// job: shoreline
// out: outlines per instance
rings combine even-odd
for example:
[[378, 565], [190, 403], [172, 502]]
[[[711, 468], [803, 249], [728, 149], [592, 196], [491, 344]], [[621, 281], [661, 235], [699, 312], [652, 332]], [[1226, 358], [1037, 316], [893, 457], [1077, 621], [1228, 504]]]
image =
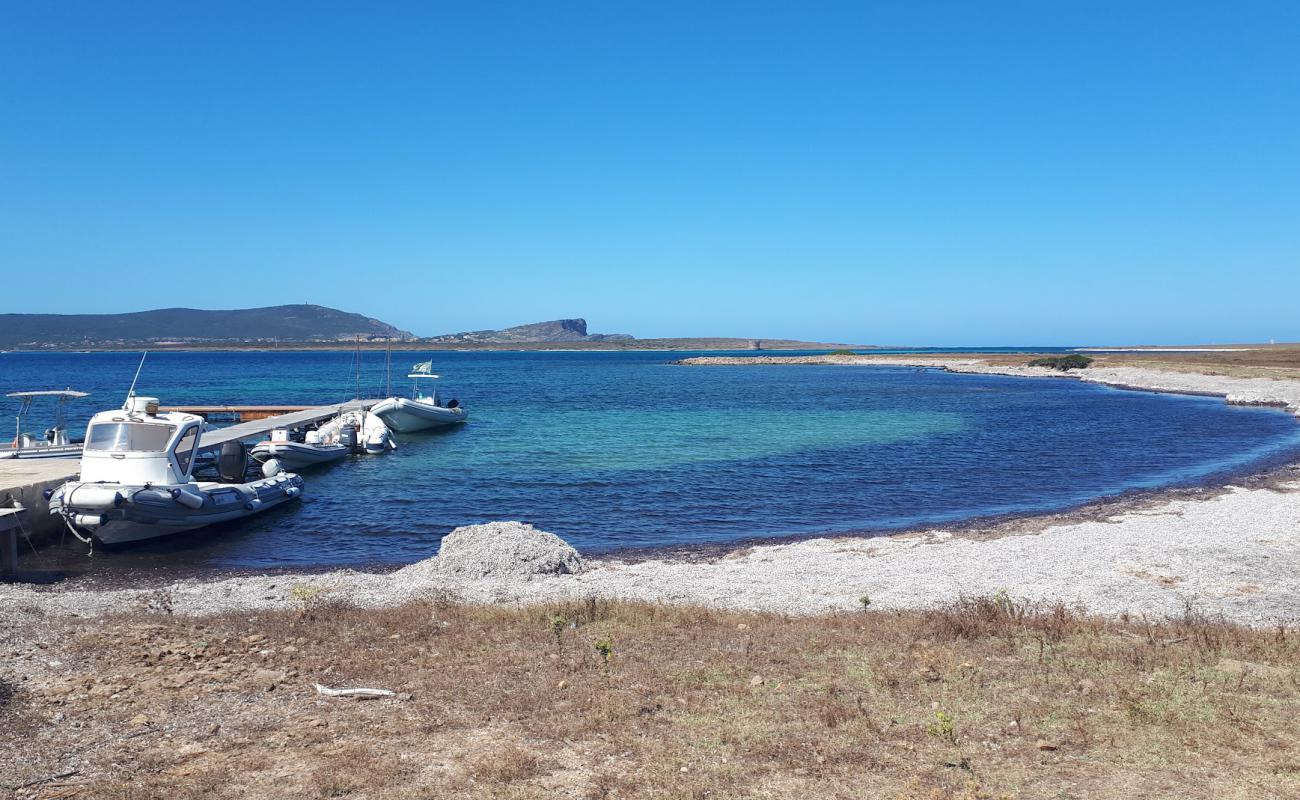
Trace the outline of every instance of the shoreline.
[[1124, 390], [1223, 398], [1229, 405], [1277, 407], [1300, 418], [1300, 381], [1277, 378], [1242, 378], [1196, 372], [1177, 372], [1137, 366], [1099, 366], [1065, 372], [1044, 367], [990, 363], [977, 355], [956, 357], [939, 355], [859, 355], [851, 356], [818, 355], [810, 356], [695, 356], [672, 362], [677, 366], [885, 366], [938, 369], [957, 374], [980, 374], [1016, 377], [1072, 379]]
[[[1004, 593], [1030, 603], [1064, 603], [1104, 615], [1175, 616], [1190, 607], [1235, 622], [1261, 626], [1300, 618], [1300, 464], [1286, 463], [1272, 470], [1198, 487], [1144, 490], [1099, 500], [1062, 512], [979, 519], [871, 536], [840, 534], [693, 546], [690, 550], [622, 551], [592, 558], [582, 573], [541, 577], [468, 580], [438, 572], [436, 557], [391, 570], [303, 570], [229, 574], [123, 586], [97, 577], [44, 587], [0, 584], [0, 620], [15, 624], [46, 614], [97, 615], [144, 608], [161, 595], [177, 614], [200, 615], [246, 609], [295, 608], [304, 585], [331, 598], [364, 607], [390, 607], [414, 599], [435, 597], [472, 602], [520, 604], [595, 597], [803, 615], [854, 609], [862, 595], [870, 595], [874, 609], [930, 608], [964, 596]], [[1086, 376], [1012, 365], [994, 365], [977, 358], [853, 356], [783, 357], [753, 356], [685, 359], [686, 365], [765, 364], [879, 365], [940, 368], [954, 372], [1082, 379], [1129, 390], [1222, 396], [1229, 403], [1282, 407], [1300, 418], [1300, 381], [1229, 377], [1131, 367], [1101, 367]]]

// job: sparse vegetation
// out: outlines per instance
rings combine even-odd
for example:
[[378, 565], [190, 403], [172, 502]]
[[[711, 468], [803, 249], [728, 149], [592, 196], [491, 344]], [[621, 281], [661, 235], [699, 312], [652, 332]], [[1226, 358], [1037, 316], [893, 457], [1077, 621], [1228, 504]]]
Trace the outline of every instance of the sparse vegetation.
[[[1276, 797], [1300, 795], [1300, 747], [1293, 733], [1300, 698], [1300, 637], [1287, 627], [1251, 631], [1188, 613], [1170, 621], [1093, 619], [1065, 606], [1034, 607], [1001, 593], [926, 611], [791, 617], [588, 599], [524, 609], [429, 602], [378, 610], [318, 604], [309, 612], [242, 612], [202, 619], [139, 612], [106, 619], [45, 618], [18, 632], [0, 675], [13, 689], [0, 705], [0, 729], [21, 733], [0, 739], [0, 785], [15, 786], [68, 770], [62, 753], [77, 752], [79, 798], [384, 798], [705, 797], [892, 798], [896, 800], [1091, 797], [1151, 798]], [[397, 698], [364, 702], [321, 699], [311, 683], [391, 688]], [[282, 677], [268, 690], [268, 671]]]
[[1047, 357], [1034, 359], [1027, 363], [1030, 367], [1043, 367], [1061, 371], [1088, 368], [1093, 362], [1093, 358], [1077, 354]]
[[849, 349], [837, 349], [829, 352], [829, 355], [834, 356], [850, 356], [859, 355], [856, 351]]
[[321, 603], [324, 592], [324, 588], [313, 584], [299, 583], [293, 585], [290, 589], [289, 595], [298, 605], [300, 615], [305, 616]]
[[613, 655], [613, 641], [611, 636], [605, 636], [594, 641], [593, 645], [595, 649], [599, 654], [601, 658], [601, 664], [607, 675]]
[[562, 615], [558, 614], [552, 614], [549, 623], [551, 631], [554, 637], [557, 651], [562, 651], [563, 640], [562, 639], [562, 634], [565, 628], [569, 623], [568, 619]]
[[954, 717], [943, 711], [936, 711], [934, 721], [926, 727], [927, 734], [947, 743], [955, 745], [957, 741]]

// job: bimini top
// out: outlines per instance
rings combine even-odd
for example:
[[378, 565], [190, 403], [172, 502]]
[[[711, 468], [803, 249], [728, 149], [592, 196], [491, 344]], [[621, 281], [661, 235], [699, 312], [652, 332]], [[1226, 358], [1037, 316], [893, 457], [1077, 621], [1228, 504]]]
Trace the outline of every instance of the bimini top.
[[74, 399], [89, 396], [89, 393], [68, 389], [63, 390], [46, 390], [8, 393], [6, 396], [12, 398], [56, 397], [67, 399]]

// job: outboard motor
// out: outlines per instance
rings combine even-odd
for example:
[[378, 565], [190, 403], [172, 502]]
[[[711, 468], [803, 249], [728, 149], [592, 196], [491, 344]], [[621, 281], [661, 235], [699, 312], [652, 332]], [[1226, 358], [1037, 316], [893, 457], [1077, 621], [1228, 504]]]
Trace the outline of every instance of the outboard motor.
[[242, 442], [231, 441], [224, 443], [221, 447], [217, 463], [218, 475], [223, 483], [244, 483], [247, 464], [247, 451]]
[[340, 443], [351, 450], [355, 450], [358, 445], [358, 429], [356, 425], [349, 424], [341, 427], [340, 432]]

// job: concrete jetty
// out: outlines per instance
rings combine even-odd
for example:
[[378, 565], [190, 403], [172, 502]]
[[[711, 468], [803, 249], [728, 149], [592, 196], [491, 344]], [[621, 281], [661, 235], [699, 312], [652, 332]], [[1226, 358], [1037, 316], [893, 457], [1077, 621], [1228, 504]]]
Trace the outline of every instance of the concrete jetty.
[[28, 510], [21, 520], [27, 532], [35, 538], [42, 537], [59, 529], [62, 524], [59, 519], [50, 515], [48, 504], [43, 494], [43, 490], [56, 488], [79, 473], [79, 458], [26, 458], [0, 460], [0, 507], [14, 507], [20, 505]]

